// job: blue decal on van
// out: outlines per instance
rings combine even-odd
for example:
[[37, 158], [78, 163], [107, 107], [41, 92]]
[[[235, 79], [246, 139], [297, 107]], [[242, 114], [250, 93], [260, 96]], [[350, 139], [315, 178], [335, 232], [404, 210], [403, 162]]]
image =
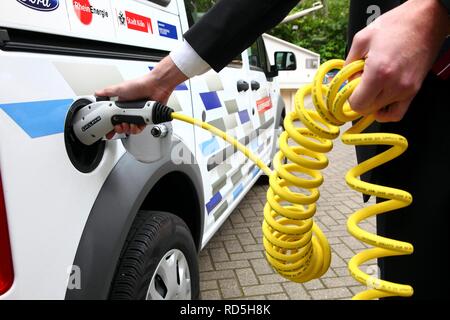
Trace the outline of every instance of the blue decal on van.
[[243, 190], [243, 186], [241, 182], [235, 189], [233, 192], [233, 198], [234, 200], [241, 194]]
[[247, 110], [242, 110], [244, 111], [239, 111], [239, 116], [241, 123], [242, 124], [243, 124], [249, 121], [250, 120], [249, 115]]
[[39, 11], [47, 12], [56, 10], [59, 6], [59, 0], [17, 0], [19, 3], [31, 9]]
[[165, 37], [177, 40], [178, 39], [177, 30], [176, 26], [166, 23], [159, 21], [158, 22], [159, 35]]
[[43, 101], [27, 102], [7, 104], [0, 104], [0, 109], [2, 109], [32, 138], [36, 138], [61, 133], [64, 131], [65, 118], [68, 110], [73, 101], [72, 99], [65, 99], [61, 100], [55, 100]]
[[207, 110], [216, 109], [214, 108], [219, 108], [222, 106], [219, 98], [217, 94], [217, 92], [206, 92], [204, 93], [200, 93], [201, 98], [206, 109]]
[[182, 83], [176, 86], [175, 91], [189, 90], [188, 89], [188, 88], [185, 82]]
[[206, 207], [208, 214], [215, 208], [222, 199], [220, 192], [217, 192], [210, 200], [206, 205]]
[[219, 144], [216, 138], [214, 137], [213, 137], [209, 140], [207, 140], [201, 143], [200, 146], [201, 149], [204, 156], [207, 156], [213, 153], [219, 149]]
[[250, 143], [250, 147], [252, 151], [256, 151], [258, 148], [258, 139], [257, 137], [253, 139]]

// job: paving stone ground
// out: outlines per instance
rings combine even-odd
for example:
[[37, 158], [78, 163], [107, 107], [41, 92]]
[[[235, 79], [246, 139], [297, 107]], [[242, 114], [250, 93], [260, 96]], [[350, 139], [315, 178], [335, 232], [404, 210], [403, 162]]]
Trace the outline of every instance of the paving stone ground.
[[[322, 278], [302, 284], [290, 282], [277, 274], [266, 262], [263, 249], [261, 225], [263, 217], [262, 211], [268, 185], [255, 185], [203, 250], [200, 255], [200, 286], [202, 299], [236, 299], [240, 300], [253, 299], [281, 300], [328, 299], [349, 299], [364, 288], [349, 275], [347, 264], [350, 258], [367, 246], [352, 237], [346, 230], [346, 221], [350, 213], [364, 206], [361, 195], [347, 187], [344, 179], [346, 171], [356, 164], [355, 147], [343, 145], [337, 138], [332, 151], [328, 155], [331, 164], [323, 172], [325, 181], [320, 190], [321, 194], [315, 219], [327, 237], [332, 248], [332, 260], [330, 269]], [[375, 233], [375, 219], [370, 219], [361, 224], [362, 228]], [[376, 269], [375, 265], [368, 268]]]

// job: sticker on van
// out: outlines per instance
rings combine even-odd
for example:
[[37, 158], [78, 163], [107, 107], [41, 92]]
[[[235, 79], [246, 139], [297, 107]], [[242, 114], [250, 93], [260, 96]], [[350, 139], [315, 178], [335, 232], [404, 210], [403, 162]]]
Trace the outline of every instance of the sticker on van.
[[[151, 19], [147, 17], [134, 13], [127, 11], [125, 11], [126, 22], [127, 24], [128, 29], [130, 29], [147, 33], [149, 33], [153, 34], [153, 31]], [[120, 14], [123, 14], [120, 11], [119, 16], [119, 22], [120, 20]]]
[[47, 12], [56, 10], [59, 6], [59, 0], [17, 0], [19, 3], [31, 9], [39, 11]]
[[109, 16], [107, 9], [100, 9], [95, 7], [90, 4], [89, 0], [74, 0], [73, 2], [73, 6], [76, 13], [78, 17], [83, 24], [88, 25], [92, 22], [93, 16], [94, 15], [100, 16], [100, 17], [104, 18], [108, 18]]
[[177, 30], [176, 26], [175, 26], [171, 24], [159, 21], [158, 22], [158, 27], [160, 36], [161, 36], [177, 40], [178, 39]]

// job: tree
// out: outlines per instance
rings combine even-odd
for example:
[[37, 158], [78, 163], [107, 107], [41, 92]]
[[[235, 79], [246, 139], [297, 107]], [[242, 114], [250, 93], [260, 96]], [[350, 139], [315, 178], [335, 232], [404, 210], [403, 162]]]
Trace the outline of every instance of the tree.
[[[325, 8], [309, 15], [289, 23], [279, 25], [272, 29], [268, 33], [274, 36], [295, 44], [320, 54], [322, 62], [335, 58], [345, 58], [346, 35], [347, 23], [349, 8], [349, 0], [333, 0], [327, 2]], [[291, 14], [310, 7], [316, 0], [304, 0], [292, 10]]]

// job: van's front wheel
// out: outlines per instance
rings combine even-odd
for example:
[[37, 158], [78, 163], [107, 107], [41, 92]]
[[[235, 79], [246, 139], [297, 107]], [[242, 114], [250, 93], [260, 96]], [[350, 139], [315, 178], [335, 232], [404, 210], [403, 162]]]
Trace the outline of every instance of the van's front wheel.
[[163, 300], [169, 300], [180, 299], [184, 300], [197, 299], [199, 295], [199, 275], [197, 251], [190, 231], [182, 219], [170, 213], [141, 211], [136, 218], [127, 239], [112, 286], [110, 299]]

